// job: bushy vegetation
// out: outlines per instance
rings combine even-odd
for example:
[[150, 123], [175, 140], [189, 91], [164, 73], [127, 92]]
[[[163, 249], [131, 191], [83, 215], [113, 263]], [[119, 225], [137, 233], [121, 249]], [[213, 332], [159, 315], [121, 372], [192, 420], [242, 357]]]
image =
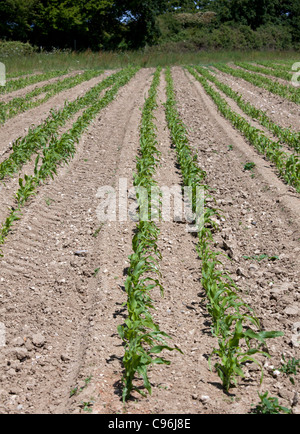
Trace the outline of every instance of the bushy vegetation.
[[24, 43], [16, 41], [0, 41], [0, 57], [3, 58], [17, 56], [24, 56], [32, 54], [36, 51], [36, 48], [31, 45], [28, 43]]
[[254, 29], [248, 24], [243, 24], [243, 21], [235, 22], [234, 21], [221, 23], [218, 22], [218, 13], [207, 12], [206, 13], [186, 14], [177, 14], [171, 13], [160, 16], [158, 20], [161, 35], [158, 43], [162, 45], [168, 50], [173, 50], [196, 51], [204, 49], [209, 50], [215, 49], [240, 50], [289, 50], [297, 47], [298, 43], [293, 36], [293, 26], [281, 23], [280, 24], [268, 23]]

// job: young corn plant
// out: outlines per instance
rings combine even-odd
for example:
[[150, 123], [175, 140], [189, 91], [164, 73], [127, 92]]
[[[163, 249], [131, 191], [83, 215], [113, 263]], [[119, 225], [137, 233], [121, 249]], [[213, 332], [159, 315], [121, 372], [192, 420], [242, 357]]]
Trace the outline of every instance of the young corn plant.
[[19, 90], [31, 85], [52, 79], [53, 78], [59, 77], [68, 73], [67, 69], [64, 71], [49, 71], [45, 73], [41, 74], [36, 74], [14, 80], [8, 80], [6, 84], [6, 86], [0, 87], [0, 94], [7, 93]]
[[266, 112], [262, 110], [255, 107], [248, 102], [245, 101], [239, 93], [232, 90], [231, 87], [219, 81], [216, 76], [211, 74], [208, 69], [201, 67], [196, 66], [195, 69], [198, 72], [208, 80], [213, 83], [223, 92], [230, 98], [232, 98], [244, 112], [246, 114], [254, 119], [258, 120], [262, 126], [266, 127], [270, 132], [277, 136], [281, 143], [286, 143], [298, 153], [300, 150], [300, 133], [292, 130], [288, 128], [283, 128], [278, 125], [271, 120], [268, 116]]
[[[215, 355], [219, 356], [220, 362], [215, 363], [215, 368], [223, 384], [224, 389], [227, 393], [230, 388], [237, 385], [237, 377], [244, 377], [243, 367], [246, 362], [252, 362], [259, 365], [261, 368], [261, 383], [263, 378], [263, 367], [254, 356], [260, 354], [268, 358], [272, 356], [266, 351], [264, 351], [260, 348], [268, 346], [266, 340], [278, 337], [283, 336], [283, 332], [266, 332], [264, 331], [256, 332], [251, 329], [244, 326], [244, 322], [245, 318], [241, 318], [236, 323], [233, 333], [227, 337], [223, 336], [219, 341], [219, 348], [213, 351], [212, 356]], [[245, 342], [246, 344], [246, 350], [244, 345], [241, 344]]]
[[257, 66], [251, 63], [247, 62], [235, 62], [235, 65], [247, 70], [250, 71], [263, 74], [268, 75], [282, 79], [290, 82], [291, 78], [291, 76], [289, 72], [283, 69], [281, 69], [277, 67], [276, 69], [267, 67]]
[[[40, 106], [54, 96], [61, 92], [72, 88], [99, 75], [102, 72], [92, 70], [90, 71], [86, 71], [82, 74], [79, 74], [74, 77], [68, 77], [51, 84], [46, 85], [40, 88], [37, 88], [29, 93], [24, 97], [17, 97], [5, 104], [0, 104], [0, 124], [5, 122], [13, 117], [30, 109]], [[40, 95], [44, 96], [41, 98], [36, 98]]]
[[241, 78], [253, 84], [258, 87], [263, 88], [274, 94], [278, 95], [291, 101], [297, 104], [300, 104], [300, 98], [299, 91], [295, 88], [291, 86], [281, 84], [275, 81], [270, 78], [262, 76], [258, 74], [253, 74], [244, 70], [240, 69], [235, 69], [228, 66], [224, 64], [214, 64], [213, 66], [221, 71], [226, 73], [235, 77]]

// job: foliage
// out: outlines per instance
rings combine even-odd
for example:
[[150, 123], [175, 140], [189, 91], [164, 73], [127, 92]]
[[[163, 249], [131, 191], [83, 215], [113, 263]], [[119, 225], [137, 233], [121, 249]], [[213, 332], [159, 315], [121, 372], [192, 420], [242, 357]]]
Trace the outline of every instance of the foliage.
[[[95, 71], [85, 71], [84, 73], [62, 79], [50, 84], [39, 87], [28, 93], [23, 97], [17, 97], [6, 103], [0, 103], [0, 124], [5, 122], [9, 119], [32, 108], [38, 107], [60, 92], [70, 89], [78, 85], [99, 75], [99, 71]], [[68, 71], [60, 72], [53, 72], [54, 76], [64, 75]], [[43, 98], [36, 98], [41, 94]], [[50, 77], [51, 73], [49, 73]]]
[[285, 85], [275, 81], [271, 78], [267, 77], [257, 74], [253, 74], [245, 70], [232, 68], [226, 65], [216, 65], [217, 68], [222, 71], [235, 77], [242, 78], [247, 81], [254, 85], [265, 89], [272, 93], [273, 93], [289, 100], [297, 104], [300, 104], [300, 95], [298, 89], [290, 85]]
[[265, 392], [264, 394], [259, 394], [260, 402], [250, 413], [257, 414], [291, 414], [291, 410], [287, 408], [283, 407], [279, 405], [278, 398], [274, 397], [269, 397], [269, 392]]
[[300, 359], [295, 359], [294, 357], [286, 362], [284, 355], [282, 357], [283, 361], [282, 362], [282, 367], [278, 370], [281, 372], [289, 376], [290, 380], [292, 384], [296, 384], [295, 383], [293, 376], [295, 376], [298, 374], [298, 370], [300, 367]]
[[57, 77], [64, 74], [66, 72], [64, 71], [51, 71], [44, 74], [40, 74], [30, 75], [26, 77], [7, 81], [6, 86], [0, 88], [0, 94], [3, 93], [7, 93], [15, 91], [26, 87], [30, 85], [49, 80], [49, 79]]
[[[30, 160], [31, 156], [35, 153], [46, 147], [51, 137], [57, 133], [58, 129], [63, 127], [75, 114], [97, 102], [100, 93], [105, 89], [112, 85], [122, 76], [123, 72], [120, 71], [97, 84], [83, 96], [78, 98], [72, 102], [66, 102], [64, 108], [58, 111], [53, 110], [48, 118], [40, 125], [34, 128], [30, 128], [28, 133], [25, 137], [15, 140], [12, 145], [12, 151], [9, 156], [9, 157], [0, 163], [0, 180], [12, 175], [22, 168], [25, 163]], [[102, 73], [98, 70], [98, 74]]]
[[[246, 114], [254, 119], [256, 119], [271, 132], [280, 139], [281, 142], [290, 145], [298, 154], [300, 150], [300, 133], [294, 131], [288, 128], [284, 128], [279, 125], [274, 123], [268, 116], [266, 112], [253, 106], [244, 100], [241, 94], [232, 90], [231, 87], [219, 81], [217, 77], [211, 74], [207, 68], [197, 67], [197, 71], [201, 73], [206, 79], [212, 82], [223, 92], [229, 97], [233, 99], [244, 112]], [[241, 62], [236, 62], [236, 64], [245, 68], [252, 70], [259, 70], [260, 67], [256, 67], [249, 63]], [[283, 71], [276, 73], [277, 70], [266, 69], [262, 68], [262, 71], [266, 72], [268, 71], [273, 74], [283, 76], [290, 73]]]
[[[219, 93], [210, 86], [207, 80], [203, 75], [199, 76], [190, 66], [188, 70], [203, 86], [206, 91], [211, 97], [224, 117], [230, 121], [250, 142], [258, 151], [264, 155], [275, 164], [281, 177], [289, 184], [295, 187], [298, 192], [300, 192], [300, 163], [299, 156], [295, 154], [286, 153], [283, 149], [280, 143], [274, 141], [264, 135], [262, 131], [254, 127], [242, 116], [236, 113]], [[217, 63], [215, 66], [222, 71], [227, 70], [228, 66], [221, 66]], [[196, 70], [201, 73], [201, 68], [195, 67]], [[229, 70], [235, 72], [231, 67]], [[255, 75], [252, 80], [256, 80]]]
[[[203, 22], [197, 25], [182, 24], [175, 14], [166, 14], [158, 18], [161, 33], [159, 44], [177, 43], [178, 49], [187, 49], [195, 51], [202, 49], [253, 50], [270, 49], [285, 50], [293, 48], [294, 44], [292, 36], [292, 29], [287, 25], [264, 25], [254, 30], [250, 26], [239, 23], [222, 23], [216, 26], [215, 21], [215, 15], [212, 15], [207, 12], [207, 16], [208, 22]], [[204, 21], [206, 15], [203, 15], [201, 21]]]

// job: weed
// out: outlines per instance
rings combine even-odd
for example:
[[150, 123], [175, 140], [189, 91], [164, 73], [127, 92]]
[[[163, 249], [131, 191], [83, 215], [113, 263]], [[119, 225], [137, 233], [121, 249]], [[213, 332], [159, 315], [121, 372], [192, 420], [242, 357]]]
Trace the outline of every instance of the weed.
[[[293, 358], [288, 361], [288, 362], [283, 364], [281, 368], [279, 368], [279, 371], [289, 376], [291, 382], [294, 386], [295, 382], [293, 376], [296, 376], [298, 373], [298, 369], [300, 366], [300, 360], [298, 359]], [[285, 363], [286, 361], [284, 355], [282, 355], [282, 358]]]
[[258, 256], [257, 255], [253, 256], [244, 256], [242, 257], [246, 260], [251, 260], [260, 262], [267, 259], [269, 261], [275, 261], [279, 260], [279, 256], [271, 256], [264, 254]]
[[274, 397], [268, 397], [269, 393], [267, 392], [264, 394], [259, 394], [260, 402], [250, 413], [257, 414], [291, 414], [292, 412], [290, 409], [283, 407], [279, 405], [278, 398]]
[[248, 162], [250, 163], [246, 163], [244, 166], [244, 170], [247, 171], [252, 171], [256, 166], [256, 164], [252, 162]]

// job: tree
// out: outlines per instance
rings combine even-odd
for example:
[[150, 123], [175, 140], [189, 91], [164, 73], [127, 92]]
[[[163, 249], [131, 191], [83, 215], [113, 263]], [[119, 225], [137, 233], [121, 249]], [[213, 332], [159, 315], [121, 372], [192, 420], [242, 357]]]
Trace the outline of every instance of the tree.
[[105, 49], [112, 49], [117, 47], [122, 41], [124, 37], [124, 26], [120, 20], [120, 12], [116, 6], [114, 0], [87, 0], [82, 7], [82, 13], [84, 17], [84, 22], [86, 23], [87, 29], [86, 35], [88, 46], [94, 49], [104, 48]]
[[25, 42], [31, 38], [33, 20], [35, 9], [37, 5], [37, 0], [6, 0], [0, 2], [0, 14], [1, 18], [0, 27], [0, 38], [7, 39], [13, 39], [23, 41]]
[[151, 45], [157, 41], [159, 36], [159, 28], [157, 24], [157, 19], [158, 15], [166, 11], [167, 5], [167, 0], [121, 0], [117, 2], [120, 14], [126, 22], [129, 32], [128, 36], [129, 40], [130, 48], [139, 48], [149, 44]]

